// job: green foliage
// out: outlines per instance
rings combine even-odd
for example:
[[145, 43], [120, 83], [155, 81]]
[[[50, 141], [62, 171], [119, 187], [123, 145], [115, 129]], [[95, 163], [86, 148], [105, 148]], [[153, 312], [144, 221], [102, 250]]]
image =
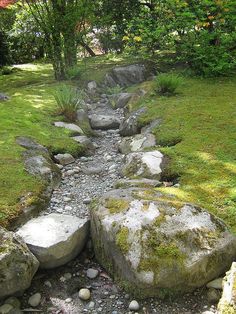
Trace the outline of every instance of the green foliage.
[[105, 91], [107, 93], [105, 94], [112, 95], [121, 93], [123, 89], [120, 85], [117, 85], [113, 87], [107, 87]]
[[63, 114], [69, 121], [75, 121], [77, 117], [77, 111], [81, 105], [83, 101], [84, 94], [82, 91], [78, 92], [75, 88], [69, 85], [63, 84], [56, 88], [56, 89], [54, 93], [54, 97], [57, 103], [58, 109], [59, 114]]
[[76, 65], [75, 65], [73, 66], [72, 66], [66, 69], [66, 75], [68, 79], [75, 80], [79, 79], [81, 76], [81, 72], [80, 68]]
[[171, 96], [175, 94], [176, 93], [176, 89], [181, 85], [182, 81], [181, 77], [177, 75], [165, 73], [157, 75], [157, 76], [155, 80], [155, 91], [161, 95]]

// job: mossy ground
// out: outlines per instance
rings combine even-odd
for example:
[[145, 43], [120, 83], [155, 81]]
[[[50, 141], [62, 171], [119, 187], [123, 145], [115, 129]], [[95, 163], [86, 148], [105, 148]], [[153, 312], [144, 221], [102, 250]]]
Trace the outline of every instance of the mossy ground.
[[180, 176], [180, 188], [164, 188], [161, 192], [174, 193], [181, 200], [197, 204], [209, 210], [221, 218], [236, 232], [236, 143], [235, 139], [236, 129], [236, 81], [235, 77], [212, 79], [193, 78], [185, 77], [184, 82], [177, 95], [172, 97], [161, 97], [154, 93], [154, 82], [150, 81], [131, 88], [132, 91], [138, 88], [143, 88], [149, 92], [145, 97], [132, 105], [133, 109], [145, 105], [149, 110], [139, 121], [143, 125], [157, 118], [162, 118], [161, 127], [156, 128], [154, 132], [161, 151], [170, 157], [169, 173]]

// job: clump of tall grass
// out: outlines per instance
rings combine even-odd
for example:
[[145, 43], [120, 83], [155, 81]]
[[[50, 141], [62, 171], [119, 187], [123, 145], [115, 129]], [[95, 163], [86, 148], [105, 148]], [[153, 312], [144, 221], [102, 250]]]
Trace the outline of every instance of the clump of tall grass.
[[182, 78], [179, 76], [175, 74], [164, 73], [159, 75], [158, 75], [155, 80], [155, 90], [158, 94], [162, 95], [171, 96], [176, 94], [176, 91], [178, 87], [182, 84]]

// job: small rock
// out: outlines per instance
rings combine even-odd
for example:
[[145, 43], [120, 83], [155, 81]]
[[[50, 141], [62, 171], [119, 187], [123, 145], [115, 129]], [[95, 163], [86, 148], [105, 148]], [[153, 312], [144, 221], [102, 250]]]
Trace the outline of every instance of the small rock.
[[95, 302], [91, 301], [88, 306], [89, 309], [94, 309], [95, 307]]
[[74, 162], [75, 161], [74, 157], [70, 154], [66, 153], [67, 154], [60, 154], [54, 155], [55, 160], [62, 165], [67, 165]]
[[32, 306], [32, 307], [36, 307], [40, 304], [41, 300], [41, 294], [39, 293], [37, 293], [33, 295], [28, 299], [28, 304]]
[[72, 274], [70, 273], [65, 273], [63, 277], [66, 279], [64, 280], [70, 280], [72, 278]]
[[10, 313], [10, 312], [14, 307], [12, 305], [8, 304], [3, 304], [5, 305], [0, 306], [0, 313], [2, 314], [6, 314]]
[[211, 288], [210, 288], [207, 293], [207, 298], [209, 303], [213, 304], [217, 303], [220, 300], [221, 294], [219, 291], [219, 290]]
[[87, 198], [88, 199], [84, 199], [83, 202], [85, 204], [90, 204], [91, 203], [91, 199]]
[[138, 311], [140, 307], [138, 302], [136, 300], [132, 300], [134, 301], [131, 301], [129, 305], [129, 309], [132, 311]]
[[72, 298], [68, 298], [64, 301], [67, 303], [71, 303], [72, 302]]
[[86, 271], [88, 272], [86, 273], [88, 278], [93, 279], [94, 279], [98, 276], [99, 272], [99, 271], [95, 269], [90, 268]]
[[50, 288], [52, 287], [52, 285], [50, 281], [46, 281], [45, 280], [44, 285]]
[[222, 290], [223, 287], [222, 286], [223, 278], [218, 278], [214, 280], [209, 282], [207, 285], [207, 288], [211, 288], [218, 289]]
[[11, 305], [15, 308], [20, 308], [21, 306], [21, 304], [18, 298], [14, 297], [8, 297], [10, 298], [6, 299], [4, 303], [7, 304]]
[[91, 295], [90, 290], [85, 288], [81, 289], [79, 291], [79, 297], [80, 299], [85, 301], [90, 299]]

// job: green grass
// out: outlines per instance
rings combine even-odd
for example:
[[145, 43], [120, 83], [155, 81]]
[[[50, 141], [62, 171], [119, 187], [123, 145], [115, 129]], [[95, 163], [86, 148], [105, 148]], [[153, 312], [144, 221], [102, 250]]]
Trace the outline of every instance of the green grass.
[[137, 103], [131, 105], [134, 107], [144, 105], [148, 107], [148, 112], [140, 121], [144, 124], [156, 118], [161, 118], [162, 122], [161, 126], [155, 130], [156, 139], [161, 146], [161, 150], [171, 158], [171, 163], [169, 171], [170, 175], [180, 175], [180, 188], [165, 188], [167, 192], [175, 193], [181, 200], [197, 204], [209, 210], [221, 218], [236, 232], [236, 118], [236, 78], [207, 79], [191, 78], [185, 78], [179, 94], [173, 97], [166, 97], [156, 96], [153, 92], [154, 86], [154, 82], [145, 82], [140, 86], [148, 91], [146, 97]]
[[50, 65], [26, 65], [19, 67], [22, 69], [7, 76], [0, 76], [0, 90], [12, 98], [8, 101], [0, 102], [0, 170], [0, 225], [7, 226], [9, 221], [20, 213], [19, 200], [30, 191], [36, 196], [42, 191], [43, 183], [38, 179], [26, 173], [21, 155], [23, 148], [19, 147], [15, 142], [15, 136], [30, 136], [40, 143], [48, 147], [51, 152], [70, 152], [74, 155], [81, 153], [81, 147], [68, 137], [70, 133], [52, 125], [53, 121], [63, 118], [55, 116], [56, 103], [52, 95], [55, 88], [58, 84], [54, 81], [52, 71]]

